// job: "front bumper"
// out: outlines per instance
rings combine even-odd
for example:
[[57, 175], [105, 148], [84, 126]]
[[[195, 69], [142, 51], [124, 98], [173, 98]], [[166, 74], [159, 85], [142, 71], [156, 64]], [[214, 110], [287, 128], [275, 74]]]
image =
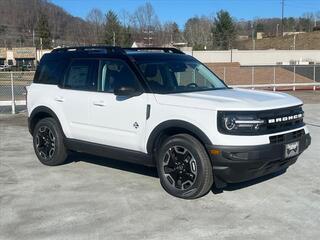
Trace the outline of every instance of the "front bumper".
[[[229, 183], [236, 183], [246, 181], [279, 171], [287, 168], [294, 163], [295, 163], [298, 157], [311, 143], [311, 138], [308, 132], [306, 135], [304, 132], [299, 137], [295, 137], [291, 134], [286, 134], [281, 138], [276, 139], [273, 143], [261, 145], [253, 146], [207, 146], [209, 153], [213, 150], [215, 154], [210, 154], [211, 157], [216, 187], [220, 188], [224, 187]], [[299, 142], [299, 154], [290, 158], [285, 158], [285, 145], [293, 142]]]

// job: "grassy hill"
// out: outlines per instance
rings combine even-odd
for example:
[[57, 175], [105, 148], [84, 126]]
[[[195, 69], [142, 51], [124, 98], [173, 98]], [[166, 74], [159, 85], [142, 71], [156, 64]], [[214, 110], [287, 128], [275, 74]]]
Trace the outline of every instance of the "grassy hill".
[[[294, 36], [292, 35], [290, 36], [279, 37], [260, 39], [261, 40], [256, 40], [256, 50], [274, 49], [285, 50], [292, 50], [294, 45]], [[296, 35], [296, 45], [295, 49], [298, 50], [319, 50], [320, 48], [320, 31], [316, 31], [318, 32], [303, 33]], [[241, 41], [237, 42], [236, 46], [235, 47], [239, 49], [252, 49], [252, 41], [250, 38], [249, 40]]]

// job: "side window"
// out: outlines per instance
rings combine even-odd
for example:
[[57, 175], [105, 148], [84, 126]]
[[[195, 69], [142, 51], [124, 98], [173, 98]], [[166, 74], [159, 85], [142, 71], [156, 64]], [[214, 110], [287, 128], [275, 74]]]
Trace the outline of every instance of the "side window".
[[159, 84], [163, 86], [164, 85], [164, 81], [162, 77], [160, 69], [161, 65], [156, 63], [155, 64], [151, 64], [149, 63], [147, 64], [142, 64], [140, 67], [146, 78], [149, 83], [150, 84], [154, 83]]
[[64, 88], [68, 88], [78, 90], [88, 90], [92, 91], [97, 90], [97, 76], [99, 64], [99, 60], [84, 59], [82, 60], [74, 60], [71, 64], [65, 76]]
[[63, 77], [64, 72], [67, 66], [67, 61], [63, 59], [62, 60], [54, 61], [46, 61], [42, 63], [39, 65], [35, 75], [34, 82], [36, 83], [47, 84], [51, 84], [58, 85], [62, 79]]
[[164, 64], [160, 63], [146, 63], [140, 65], [140, 68], [151, 89], [155, 90], [156, 91], [165, 91], [171, 85], [175, 85], [176, 81], [176, 79], [173, 73], [169, 71], [168, 67]]
[[113, 92], [115, 84], [119, 84], [119, 83], [136, 88], [136, 89], [140, 88], [140, 84], [139, 84], [138, 80], [127, 64], [119, 60], [102, 60], [100, 66], [99, 79], [98, 86], [98, 90], [104, 92]]

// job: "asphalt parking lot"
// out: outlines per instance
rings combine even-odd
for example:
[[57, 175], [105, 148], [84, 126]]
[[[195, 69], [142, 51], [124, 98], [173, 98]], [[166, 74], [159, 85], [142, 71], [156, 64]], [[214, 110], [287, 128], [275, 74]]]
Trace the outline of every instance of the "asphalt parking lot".
[[37, 160], [32, 147], [32, 139], [27, 130], [25, 114], [11, 115], [0, 114], [0, 239], [149, 239], [320, 239], [320, 101], [318, 94], [313, 100], [306, 100], [305, 111], [305, 120], [308, 124], [312, 139], [311, 147], [300, 157], [297, 163], [288, 169], [286, 173], [270, 176], [254, 181], [229, 186], [222, 192], [212, 191], [203, 198], [195, 200], [181, 200], [168, 195], [160, 186], [155, 169], [93, 156], [76, 154], [70, 158], [70, 163], [57, 167], [44, 166]]

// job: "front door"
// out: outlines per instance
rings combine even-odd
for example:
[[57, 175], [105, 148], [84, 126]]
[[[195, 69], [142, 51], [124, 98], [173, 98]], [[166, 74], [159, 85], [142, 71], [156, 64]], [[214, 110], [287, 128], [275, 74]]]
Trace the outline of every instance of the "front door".
[[115, 82], [122, 81], [127, 85], [137, 88], [141, 88], [138, 80], [127, 64], [121, 60], [102, 60], [100, 64], [98, 83], [98, 92], [94, 94], [91, 94], [89, 101], [89, 119], [92, 136], [92, 141], [105, 145], [139, 151], [143, 151], [144, 147], [146, 118], [146, 114], [148, 101], [148, 94], [144, 93], [138, 96], [130, 97], [118, 96], [114, 95], [113, 91]]

